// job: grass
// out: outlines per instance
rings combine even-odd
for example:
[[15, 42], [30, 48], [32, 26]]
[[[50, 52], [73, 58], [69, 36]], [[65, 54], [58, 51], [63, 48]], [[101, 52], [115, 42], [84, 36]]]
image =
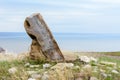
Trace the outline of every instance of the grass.
[[[5, 78], [9, 79], [10, 77], [12, 76], [8, 73], [8, 69], [12, 67], [18, 67], [19, 65], [19, 69], [22, 68], [23, 68], [23, 62], [18, 60], [15, 60], [11, 61], [0, 61], [0, 79], [4, 79]], [[8, 77], [9, 77], [9, 78], [8, 78]]]
[[[13, 59], [15, 60], [7, 61], [9, 60], [4, 61], [0, 61], [0, 80], [26, 80], [31, 76], [25, 71], [38, 71], [41, 75], [44, 72], [49, 70], [50, 69], [43, 70], [43, 64], [48, 63], [52, 65], [53, 66], [58, 63], [54, 62], [50, 62], [43, 60], [32, 60], [27, 57], [21, 60]], [[69, 70], [68, 72], [66, 68], [66, 75], [64, 76], [68, 77], [70, 75], [72, 75], [77, 73], [81, 73], [82, 71], [84, 72], [85, 75], [84, 76], [87, 77], [89, 77], [85, 74], [90, 74], [88, 75], [91, 76], [97, 77], [100, 80], [119, 80], [120, 78], [120, 59], [115, 59], [108, 57], [107, 56], [109, 54], [111, 53], [104, 53], [107, 54], [106, 56], [103, 56], [99, 57], [99, 59], [97, 63], [96, 62], [92, 62], [88, 64], [92, 66], [92, 71], [90, 72], [89, 70], [89, 72], [83, 71], [83, 69], [83, 67], [87, 64], [84, 64], [80, 62], [78, 61], [80, 60], [77, 60], [73, 62], [74, 66], [78, 66], [81, 68], [72, 68], [70, 72], [71, 72], [73, 73], [69, 73]], [[110, 66], [102, 65], [99, 63], [102, 61], [117, 63], [117, 66], [115, 68]], [[8, 69], [13, 68], [11, 67], [16, 67], [18, 71], [14, 74], [9, 74]], [[26, 67], [24, 66], [26, 63], [30, 63], [32, 65], [39, 65], [39, 67], [35, 68]], [[109, 67], [118, 71], [119, 71], [119, 75], [111, 73], [111, 70], [108, 69]], [[104, 77], [101, 73], [100, 69], [101, 71], [101, 69], [104, 70], [105, 70], [105, 74], [109, 75], [110, 74], [111, 76]], [[94, 72], [94, 70], [95, 68], [97, 72]], [[89, 78], [86, 78], [82, 80], [86, 80]], [[117, 55], [120, 53], [116, 53]]]
[[[119, 69], [120, 65], [120, 58], [119, 60], [117, 59], [110, 58], [106, 56], [101, 56], [103, 57], [100, 57], [98, 62], [101, 63], [99, 62], [105, 61], [103, 62], [108, 62], [117, 63], [117, 65], [115, 66], [104, 65], [100, 65], [96, 68], [98, 68], [97, 71], [99, 72], [95, 73], [91, 73], [93, 74], [94, 77], [94, 75], [98, 77], [99, 79], [100, 80], [119, 80], [120, 78], [120, 67]], [[100, 69], [101, 71], [101, 69], [105, 71], [104, 74], [107, 74], [107, 77], [106, 77], [99, 73], [101, 73]], [[115, 74], [110, 71], [115, 70], [119, 71], [119, 74]]]
[[114, 56], [120, 56], [120, 52], [99, 52], [105, 55]]
[[110, 58], [106, 56], [103, 56], [99, 58], [99, 61], [105, 61], [117, 63], [120, 67], [120, 59], [116, 59]]
[[[10, 60], [11, 61], [6, 60], [0, 61], [0, 80], [26, 80], [30, 77], [27, 73], [26, 71], [35, 71], [39, 70], [39, 72], [41, 72], [40, 69], [44, 68], [43, 67], [43, 64], [48, 63], [50, 63], [52, 66], [56, 64], [56, 62], [50, 62], [43, 60], [32, 60], [27, 57], [22, 60], [16, 60], [18, 59]], [[13, 67], [17, 68], [17, 72], [14, 74], [9, 74], [8, 70], [11, 68]], [[30, 63], [32, 65], [39, 65], [39, 67], [37, 68], [33, 68], [25, 67], [26, 62], [27, 63]]]

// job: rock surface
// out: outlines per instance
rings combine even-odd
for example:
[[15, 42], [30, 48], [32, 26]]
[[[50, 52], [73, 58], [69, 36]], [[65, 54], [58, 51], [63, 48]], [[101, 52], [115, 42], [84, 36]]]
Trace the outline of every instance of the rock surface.
[[97, 62], [97, 59], [93, 57], [81, 56], [79, 56], [80, 61], [87, 63], [92, 62], [90, 61]]
[[40, 14], [38, 13], [36, 14], [34, 14], [26, 18], [25, 21], [24, 26], [27, 33], [31, 38], [32, 40], [30, 55], [32, 59], [37, 59], [35, 58], [42, 59], [47, 59], [56, 61], [60, 61], [62, 60], [63, 62], [64, 58], [64, 55], [63, 57], [62, 53], [59, 48], [53, 36], [52, 35], [52, 34], [47, 25]]
[[11, 74], [15, 74], [17, 71], [18, 70], [14, 67], [11, 68], [7, 71]]
[[31, 78], [27, 79], [30, 80], [35, 80], [37, 79]]
[[51, 67], [51, 64], [46, 63], [44, 64], [43, 65], [43, 69], [47, 69]]
[[72, 74], [71, 67], [71, 63], [57, 63], [55, 66], [51, 67], [48, 71], [43, 74], [42, 79], [43, 80], [74, 80], [74, 75]]
[[40, 79], [41, 77], [41, 75], [36, 73], [34, 74], [33, 75], [32, 73], [31, 78], [36, 79]]
[[118, 74], [120, 73], [116, 70], [112, 70], [112, 73], [117, 74]]
[[90, 80], [99, 80], [95, 77], [91, 77]]
[[1, 46], [0, 49], [0, 53], [5, 53], [5, 51]]

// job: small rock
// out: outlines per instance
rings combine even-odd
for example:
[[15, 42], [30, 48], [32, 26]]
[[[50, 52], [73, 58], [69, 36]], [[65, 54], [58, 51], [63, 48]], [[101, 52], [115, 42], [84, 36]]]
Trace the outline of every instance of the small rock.
[[32, 78], [36, 79], [40, 79], [41, 77], [41, 75], [36, 73], [34, 74], [32, 74], [31, 77]]
[[83, 68], [85, 72], [87, 72], [91, 73], [92, 71], [92, 66], [88, 64], [89, 65], [85, 65]]
[[85, 74], [85, 76], [91, 76], [91, 74], [93, 70], [92, 71], [92, 66], [90, 65], [86, 65], [82, 67], [80, 72]]
[[95, 77], [91, 77], [90, 80], [99, 80]]
[[5, 50], [4, 49], [0, 47], [0, 53], [5, 53]]
[[58, 63], [54, 66], [50, 68], [53, 69], [59, 69], [64, 70], [65, 68], [69, 68], [70, 70], [71, 66], [75, 65], [74, 64], [68, 63]]
[[86, 56], [81, 56], [79, 57], [80, 61], [82, 61], [86, 63], [89, 63], [90, 62], [90, 58], [89, 58]]
[[74, 79], [76, 80], [83, 80], [83, 79], [79, 77], [79, 78]]
[[102, 69], [100, 69], [101, 74], [102, 73], [105, 73], [106, 71]]
[[17, 72], [17, 69], [14, 67], [11, 68], [7, 71], [11, 74], [13, 74]]
[[42, 77], [41, 80], [49, 80], [49, 75], [45, 72]]
[[31, 78], [27, 79], [30, 80], [35, 80], [37, 79]]
[[93, 57], [90, 57], [90, 60], [95, 62], [99, 61], [95, 58]]
[[28, 75], [37, 74], [39, 72], [35, 71], [27, 71]]
[[112, 70], [111, 72], [115, 74], [119, 74], [120, 73], [116, 70]]
[[105, 79], [108, 75], [106, 73], [101, 73], [101, 74]]
[[43, 69], [46, 69], [51, 67], [51, 64], [46, 63], [44, 64], [43, 65]]
[[66, 65], [65, 63], [66, 67], [71, 68], [75, 65], [72, 63], [66, 63]]
[[[74, 76], [70, 67], [68, 67], [69, 63], [57, 63], [57, 64], [53, 66], [46, 72], [44, 74], [42, 78], [42, 80], [73, 80]], [[67, 66], [67, 64], [68, 64], [68, 65]]]
[[30, 66], [30, 63], [27, 63], [23, 66], [28, 67]]
[[38, 68], [40, 66], [38, 65], [31, 65], [28, 67], [33, 68]]

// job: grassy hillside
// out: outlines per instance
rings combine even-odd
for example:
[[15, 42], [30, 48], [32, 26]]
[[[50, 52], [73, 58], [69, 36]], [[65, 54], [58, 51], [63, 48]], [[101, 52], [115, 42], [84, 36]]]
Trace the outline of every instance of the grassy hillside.
[[[85, 54], [84, 55], [73, 53], [65, 52], [64, 54], [66, 58], [73, 58], [69, 54], [76, 56], [77, 59], [75, 61], [68, 63], [63, 63], [47, 62], [43, 60], [44, 61], [39, 61], [30, 60], [28, 56], [24, 56], [24, 58], [22, 54], [22, 58], [18, 58], [18, 57], [14, 59], [12, 57], [12, 60], [9, 59], [5, 60], [0, 60], [0, 80], [29, 80], [31, 78], [36, 78], [32, 75], [40, 75], [40, 77], [32, 80], [45, 80], [44, 78], [46, 71], [50, 79], [47, 80], [53, 79], [51, 80], [56, 80], [56, 76], [57, 78], [57, 80], [69, 80], [69, 79], [73, 80], [77, 80], [79, 78], [81, 80], [86, 80], [94, 78], [96, 80], [119, 80], [120, 78], [120, 59], [113, 59], [112, 57], [108, 57], [106, 54], [108, 53], [105, 53], [106, 56], [102, 56], [96, 57], [97, 61], [91, 61], [87, 63], [83, 61], [80, 61], [79, 58], [81, 56], [89, 56]], [[43, 65], [46, 64], [46, 63], [52, 65], [45, 69], [44, 69]], [[15, 72], [11, 72], [8, 70], [12, 68], [12, 69], [16, 69]], [[56, 65], [60, 65], [59, 64], [64, 65], [62, 66], [55, 67]], [[65, 69], [61, 71], [62, 68]], [[64, 67], [63, 66], [65, 65], [68, 65]], [[90, 58], [90, 54], [89, 57], [87, 58]], [[69, 63], [69, 68], [68, 66]], [[6, 55], [5, 57], [7, 57]], [[63, 72], [64, 71], [64, 74]]]

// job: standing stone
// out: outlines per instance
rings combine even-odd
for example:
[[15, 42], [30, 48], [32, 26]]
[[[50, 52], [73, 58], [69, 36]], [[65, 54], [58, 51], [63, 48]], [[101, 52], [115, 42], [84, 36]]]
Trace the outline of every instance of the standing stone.
[[42, 17], [39, 13], [35, 13], [37, 14], [34, 14], [26, 18], [25, 21], [24, 26], [27, 33], [31, 38], [32, 40], [30, 55], [32, 59], [41, 58], [43, 58], [56, 61], [60, 60], [60, 61], [62, 60], [63, 62], [64, 58], [64, 57], [61, 52], [53, 36], [52, 35], [52, 34], [49, 29]]

